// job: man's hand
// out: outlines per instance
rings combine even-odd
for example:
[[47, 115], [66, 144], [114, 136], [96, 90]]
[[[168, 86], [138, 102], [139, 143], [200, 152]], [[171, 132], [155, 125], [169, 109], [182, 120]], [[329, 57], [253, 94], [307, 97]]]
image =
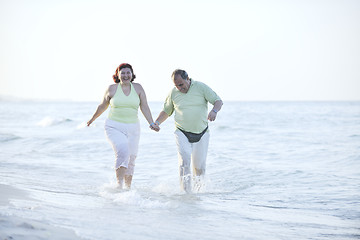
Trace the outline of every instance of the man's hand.
[[157, 132], [161, 131], [160, 130], [159, 124], [157, 122], [150, 124], [150, 126], [149, 127], [153, 130]]
[[208, 120], [213, 121], [216, 119], [217, 113], [216, 112], [212, 110], [212, 111], [209, 112], [208, 116]]

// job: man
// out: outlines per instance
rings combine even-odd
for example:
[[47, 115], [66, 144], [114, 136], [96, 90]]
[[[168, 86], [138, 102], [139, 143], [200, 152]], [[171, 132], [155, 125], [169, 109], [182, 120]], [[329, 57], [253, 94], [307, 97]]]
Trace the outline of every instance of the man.
[[[189, 78], [185, 70], [177, 69], [172, 74], [172, 79], [175, 86], [166, 98], [163, 110], [159, 115], [154, 124], [159, 125], [175, 112], [174, 118], [176, 127], [175, 135], [178, 151], [180, 177], [181, 187], [187, 192], [191, 192], [191, 173], [190, 169], [191, 159], [193, 162], [193, 175], [197, 176], [197, 180], [205, 174], [207, 150], [208, 150], [209, 139], [208, 120], [214, 121], [223, 104], [219, 96], [209, 87], [205, 84]], [[214, 106], [208, 114], [208, 101]], [[194, 186], [198, 188], [201, 186]]]

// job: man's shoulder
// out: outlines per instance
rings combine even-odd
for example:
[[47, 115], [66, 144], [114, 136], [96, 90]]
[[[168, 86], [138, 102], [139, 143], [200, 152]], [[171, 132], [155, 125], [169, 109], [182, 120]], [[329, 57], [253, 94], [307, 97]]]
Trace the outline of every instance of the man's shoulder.
[[195, 85], [203, 86], [207, 86], [204, 82], [195, 80], [193, 79], [191, 79], [192, 83]]
[[199, 81], [196, 81], [192, 79], [192, 83], [194, 87], [201, 89], [205, 89], [210, 87], [209, 86], [203, 82]]
[[176, 94], [176, 90], [177, 90], [174, 86], [168, 93], [167, 98], [168, 98], [172, 99], [175, 94]]
[[169, 91], [169, 95], [172, 95], [177, 92], [177, 91], [176, 87], [174, 87]]

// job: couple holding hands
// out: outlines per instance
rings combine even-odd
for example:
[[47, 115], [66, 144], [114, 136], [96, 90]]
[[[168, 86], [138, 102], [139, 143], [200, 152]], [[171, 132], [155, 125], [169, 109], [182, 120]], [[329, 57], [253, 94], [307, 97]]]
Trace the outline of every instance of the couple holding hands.
[[[179, 163], [180, 181], [181, 188], [187, 192], [191, 192], [191, 172], [190, 167], [192, 159], [193, 175], [200, 177], [204, 176], [206, 167], [206, 159], [209, 141], [208, 120], [214, 121], [223, 104], [221, 99], [212, 89], [202, 82], [195, 81], [189, 77], [185, 70], [177, 69], [172, 73], [171, 77], [175, 86], [166, 98], [163, 109], [156, 120], [154, 122], [148, 105], [145, 92], [141, 85], [133, 82], [136, 77], [131, 65], [127, 63], [123, 63], [117, 68], [113, 77], [115, 84], [110, 85], [106, 91], [102, 101], [97, 108], [93, 116], [87, 123], [88, 126], [106, 110], [110, 104], [110, 109], [108, 117], [105, 122], [105, 129], [106, 135], [114, 150], [116, 159], [115, 164], [117, 181], [121, 189], [124, 183], [126, 188], [130, 188], [134, 172], [135, 160], [137, 155], [140, 135], [140, 126], [138, 116], [138, 107], [150, 125], [149, 127], [155, 131], [159, 131], [161, 123], [174, 113], [174, 118], [176, 127], [175, 136], [178, 152]], [[208, 102], [212, 104], [213, 108], [208, 112]]]

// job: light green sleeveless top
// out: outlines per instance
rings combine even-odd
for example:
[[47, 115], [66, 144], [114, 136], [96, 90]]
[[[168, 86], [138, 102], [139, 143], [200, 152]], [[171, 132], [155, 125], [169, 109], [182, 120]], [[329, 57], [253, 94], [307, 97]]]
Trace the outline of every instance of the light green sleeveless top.
[[111, 106], [108, 118], [112, 120], [124, 123], [136, 123], [139, 121], [138, 118], [138, 110], [140, 103], [140, 99], [132, 83], [130, 83], [131, 87], [131, 90], [129, 95], [127, 97], [124, 93], [121, 87], [120, 82], [115, 93], [115, 94], [110, 101], [110, 106]]

